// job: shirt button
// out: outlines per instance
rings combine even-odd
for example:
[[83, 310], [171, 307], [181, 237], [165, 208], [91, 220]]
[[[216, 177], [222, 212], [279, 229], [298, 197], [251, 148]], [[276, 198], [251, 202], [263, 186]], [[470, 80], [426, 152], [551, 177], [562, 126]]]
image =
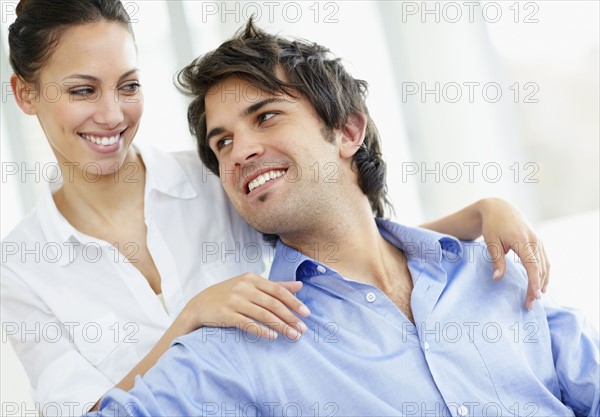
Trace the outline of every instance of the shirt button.
[[316, 268], [319, 273], [325, 273], [327, 271], [325, 267], [321, 265], [318, 265], [317, 268]]
[[427, 351], [428, 351], [430, 347], [429, 343], [426, 340], [423, 344], [423, 346], [426, 352]]
[[374, 302], [376, 299], [376, 294], [372, 292], [370, 292], [366, 294], [366, 300], [370, 303]]
[[466, 416], [468, 413], [468, 409], [464, 405], [460, 405], [462, 406], [458, 407], [458, 414], [461, 416]]

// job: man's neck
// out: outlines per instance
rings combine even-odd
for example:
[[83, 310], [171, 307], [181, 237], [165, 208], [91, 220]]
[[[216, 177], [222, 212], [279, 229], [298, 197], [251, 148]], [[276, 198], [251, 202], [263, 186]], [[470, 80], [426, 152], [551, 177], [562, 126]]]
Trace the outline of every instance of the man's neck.
[[321, 227], [316, 227], [312, 233], [303, 233], [303, 236], [287, 237], [280, 236], [283, 242], [317, 261], [330, 267], [346, 278], [372, 285], [380, 289], [402, 312], [414, 324], [410, 301], [413, 284], [404, 253], [396, 247], [383, 238], [372, 215], [369, 210], [366, 214], [355, 217], [349, 214], [343, 217], [339, 216]]
[[401, 292], [410, 294], [412, 287], [412, 280], [406, 264], [406, 258], [403, 252], [382, 237], [369, 206], [366, 210], [359, 208], [329, 220], [326, 225], [321, 225], [308, 232], [304, 231], [301, 235], [289, 236], [281, 236], [281, 240], [289, 246], [337, 271], [341, 275], [346, 278], [376, 286], [389, 296], [393, 300]]

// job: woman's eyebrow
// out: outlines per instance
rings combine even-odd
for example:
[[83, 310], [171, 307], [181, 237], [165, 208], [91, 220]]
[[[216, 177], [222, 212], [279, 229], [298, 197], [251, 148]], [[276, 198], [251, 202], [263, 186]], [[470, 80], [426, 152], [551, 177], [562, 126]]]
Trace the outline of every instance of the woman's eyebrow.
[[[64, 80], [75, 78], [83, 79], [99, 83], [100, 79], [97, 77], [91, 75], [83, 74], [72, 74], [62, 79]], [[125, 78], [138, 71], [140, 70], [136, 68], [135, 68], [126, 72], [119, 77], [119, 81], [120, 81]]]

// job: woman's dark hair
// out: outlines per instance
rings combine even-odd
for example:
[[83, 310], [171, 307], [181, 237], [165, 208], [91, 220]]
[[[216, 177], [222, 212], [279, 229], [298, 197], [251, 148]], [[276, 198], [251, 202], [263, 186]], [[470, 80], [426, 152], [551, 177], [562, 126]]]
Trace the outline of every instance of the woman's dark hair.
[[[338, 58], [330, 57], [330, 50], [318, 44], [299, 40], [291, 40], [275, 35], [271, 35], [256, 27], [251, 18], [245, 28], [241, 29], [232, 39], [224, 43], [215, 50], [195, 60], [177, 75], [178, 88], [193, 98], [188, 110], [188, 120], [191, 133], [197, 138], [198, 151], [202, 160], [211, 171], [219, 175], [219, 164], [206, 139], [205, 98], [211, 87], [230, 77], [238, 77], [269, 93], [283, 93], [293, 96], [299, 93], [307, 98], [324, 124], [326, 132], [342, 128], [352, 115], [358, 113], [365, 115], [367, 122], [364, 142], [354, 156], [353, 161], [358, 173], [359, 186], [368, 198], [375, 217], [385, 217], [385, 208], [392, 208], [386, 196], [386, 165], [382, 158], [380, 140], [376, 126], [369, 115], [365, 100], [367, 93], [367, 82], [354, 78], [347, 72]], [[281, 80], [277, 75], [278, 68], [282, 70], [287, 81]]]
[[73, 26], [102, 21], [103, 20], [123, 24], [133, 36], [133, 31], [129, 17], [120, 0], [21, 0], [16, 8], [17, 19], [9, 28], [10, 63], [16, 75], [27, 82], [34, 83], [37, 79], [39, 71], [50, 59], [63, 33]]

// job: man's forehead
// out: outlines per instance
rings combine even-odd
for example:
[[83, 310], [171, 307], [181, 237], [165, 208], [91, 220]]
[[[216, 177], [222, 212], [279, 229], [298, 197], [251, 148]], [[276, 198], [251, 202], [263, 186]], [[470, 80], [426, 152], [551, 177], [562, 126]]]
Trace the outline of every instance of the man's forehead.
[[269, 91], [260, 87], [258, 81], [249, 80], [236, 76], [231, 76], [215, 84], [208, 89], [205, 98], [205, 104], [208, 104], [209, 100], [217, 98], [221, 102], [235, 100], [236, 103], [244, 103], [250, 105], [267, 99], [289, 97], [288, 95], [280, 91]]

